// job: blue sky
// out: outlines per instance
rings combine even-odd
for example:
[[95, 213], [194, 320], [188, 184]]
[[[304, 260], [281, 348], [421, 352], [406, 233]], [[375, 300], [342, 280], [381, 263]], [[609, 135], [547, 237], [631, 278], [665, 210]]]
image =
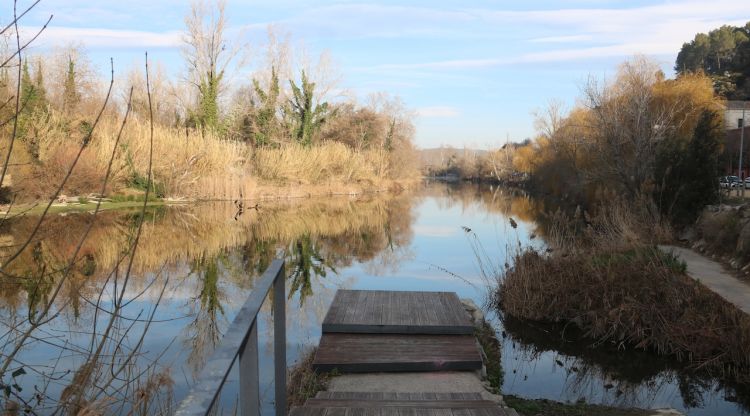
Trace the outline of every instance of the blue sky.
[[[750, 20], [750, 4], [745, 0], [684, 1], [633, 1], [611, 0], [543, 1], [438, 0], [428, 1], [388, 1], [228, 0], [227, 9], [232, 33], [244, 33], [252, 49], [270, 24], [304, 42], [310, 53], [329, 51], [343, 76], [342, 86], [362, 97], [373, 91], [385, 91], [399, 96], [417, 112], [417, 144], [423, 148], [442, 145], [486, 147], [533, 136], [531, 111], [544, 106], [553, 98], [572, 106], [588, 76], [611, 77], [619, 63], [639, 52], [654, 57], [669, 75], [680, 46], [697, 32], [704, 32], [724, 24], [740, 25]], [[116, 68], [126, 70], [148, 50], [151, 59], [160, 61], [176, 76], [181, 69], [179, 50], [180, 32], [190, 2], [173, 0], [84, 1], [80, 0], [43, 0], [24, 24], [32, 27], [54, 13], [52, 24], [36, 47], [41, 49], [60, 44], [82, 43], [95, 65], [107, 69], [110, 55], [115, 58]], [[248, 75], [238, 74], [235, 82], [244, 82]]]

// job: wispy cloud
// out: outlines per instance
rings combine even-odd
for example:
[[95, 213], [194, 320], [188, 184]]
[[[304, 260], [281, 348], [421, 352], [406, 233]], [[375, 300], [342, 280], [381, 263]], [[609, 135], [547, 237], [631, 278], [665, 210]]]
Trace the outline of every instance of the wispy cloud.
[[534, 43], [565, 43], [574, 42], [591, 41], [593, 36], [587, 35], [569, 35], [567, 36], [555, 36], [545, 37], [530, 39], [529, 42]]
[[[81, 43], [90, 48], [148, 48], [175, 47], [180, 44], [182, 34], [178, 31], [162, 32], [155, 32], [128, 30], [119, 30], [99, 28], [85, 28], [50, 26], [42, 34], [39, 39], [39, 46], [73, 43]], [[29, 36], [36, 32], [39, 28], [29, 27], [23, 27], [20, 32], [26, 36]]]
[[428, 107], [422, 107], [417, 109], [416, 112], [419, 117], [428, 118], [447, 118], [456, 117], [461, 114], [457, 108], [448, 106], [430, 106]]

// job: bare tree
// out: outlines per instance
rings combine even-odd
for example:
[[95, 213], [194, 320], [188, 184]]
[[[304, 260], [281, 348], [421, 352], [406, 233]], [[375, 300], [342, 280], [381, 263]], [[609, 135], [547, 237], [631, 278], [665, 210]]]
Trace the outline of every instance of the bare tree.
[[227, 72], [240, 50], [238, 46], [226, 39], [227, 23], [225, 0], [216, 0], [209, 3], [204, 0], [194, 0], [191, 5], [190, 13], [185, 17], [186, 32], [183, 38], [182, 52], [187, 64], [187, 80], [194, 89], [196, 96], [196, 104], [193, 116], [194, 122], [204, 128], [218, 128], [220, 114], [219, 107], [220, 99], [226, 89], [226, 82]]
[[654, 86], [660, 79], [660, 70], [657, 64], [643, 57], [638, 57], [621, 65], [615, 83], [602, 87], [598, 81], [591, 79], [584, 89], [586, 104], [591, 111], [590, 130], [593, 135], [586, 143], [591, 147], [589, 154], [597, 156], [593, 169], [588, 169], [587, 173], [597, 179], [608, 179], [620, 184], [631, 197], [642, 191], [642, 186], [652, 177], [657, 145], [666, 135], [674, 115], [674, 109], [655, 105]]

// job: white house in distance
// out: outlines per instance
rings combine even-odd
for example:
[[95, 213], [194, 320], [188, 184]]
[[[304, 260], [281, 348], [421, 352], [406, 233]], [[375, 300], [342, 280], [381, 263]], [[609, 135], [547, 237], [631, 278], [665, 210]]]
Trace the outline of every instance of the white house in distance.
[[[750, 118], [750, 101], [727, 101], [725, 113], [725, 129], [728, 130], [738, 129], [742, 127], [743, 105], [745, 109], [745, 118]], [[745, 125], [749, 125], [746, 122]]]

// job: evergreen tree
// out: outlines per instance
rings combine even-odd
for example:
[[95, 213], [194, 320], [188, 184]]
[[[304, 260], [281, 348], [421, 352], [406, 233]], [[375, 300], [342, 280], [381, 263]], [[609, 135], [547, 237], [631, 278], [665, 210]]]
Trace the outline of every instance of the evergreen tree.
[[654, 199], [659, 202], [660, 209], [675, 225], [682, 226], [693, 223], [705, 205], [715, 203], [719, 197], [718, 178], [718, 159], [724, 134], [721, 116], [714, 111], [704, 110], [701, 114], [692, 136], [686, 140], [682, 138], [665, 139], [657, 153], [655, 176], [658, 188]]
[[46, 89], [44, 85], [44, 80], [42, 60], [40, 58], [37, 63], [37, 66], [35, 74], [35, 78], [34, 83], [37, 90], [38, 102], [38, 107], [43, 110], [46, 110], [47, 106], [47, 100]]
[[63, 99], [63, 110], [66, 115], [70, 116], [74, 115], [80, 100], [80, 96], [78, 91], [74, 59], [69, 58], [68, 70], [64, 84]]
[[271, 68], [271, 78], [268, 92], [265, 92], [258, 81], [254, 78], [253, 83], [255, 92], [258, 97], [257, 110], [253, 118], [252, 127], [252, 139], [255, 145], [262, 146], [270, 144], [274, 135], [278, 130], [278, 121], [276, 113], [278, 106], [278, 99], [280, 91], [278, 75], [274, 67]]
[[750, 22], [742, 27], [737, 27], [725, 25], [706, 34], [702, 33], [697, 34], [691, 42], [684, 43], [678, 54], [675, 65], [675, 69], [679, 74], [702, 71], [712, 78], [716, 92], [728, 99], [745, 100], [750, 99], [750, 45]]
[[22, 114], [30, 114], [36, 109], [39, 96], [36, 86], [32, 80], [31, 77], [27, 60], [24, 60], [22, 69], [21, 90], [21, 96]]
[[293, 96], [290, 102], [295, 125], [295, 137], [298, 142], [306, 146], [312, 145], [314, 135], [326, 121], [328, 116], [328, 103], [315, 104], [314, 95], [315, 83], [309, 81], [303, 69], [301, 75], [301, 86], [299, 87], [295, 84], [293, 80], [290, 80]]

